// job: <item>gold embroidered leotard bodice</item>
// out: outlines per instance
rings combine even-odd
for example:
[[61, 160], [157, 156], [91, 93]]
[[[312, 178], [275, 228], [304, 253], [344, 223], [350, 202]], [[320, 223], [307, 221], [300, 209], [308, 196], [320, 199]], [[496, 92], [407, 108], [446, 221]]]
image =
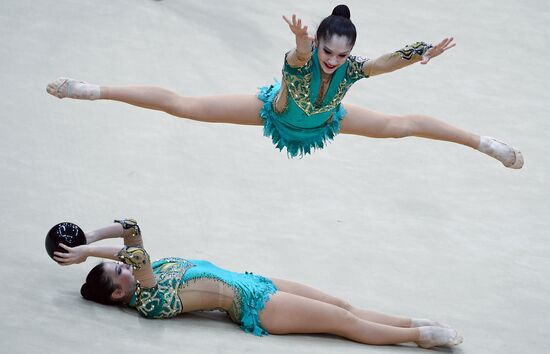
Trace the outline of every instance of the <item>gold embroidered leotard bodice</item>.
[[242, 329], [257, 335], [264, 335], [268, 333], [260, 326], [259, 314], [271, 294], [275, 293], [277, 289], [270, 279], [247, 272], [243, 273], [232, 272], [218, 267], [206, 260], [195, 260], [172, 257], [164, 259], [151, 263], [149, 256], [143, 247], [141, 232], [131, 236], [125, 236], [125, 246], [118, 255], [121, 261], [132, 266], [134, 270], [134, 276], [138, 283], [136, 290], [130, 302], [129, 306], [136, 308], [140, 314], [148, 318], [169, 318], [185, 312], [216, 310], [225, 311], [233, 321], [240, 324]]
[[281, 150], [286, 147], [289, 156], [293, 157], [310, 153], [312, 149], [323, 148], [327, 140], [332, 140], [340, 129], [340, 121], [345, 117], [345, 111], [341, 104], [343, 98], [353, 84], [360, 79], [396, 70], [420, 60], [422, 56], [431, 46], [423, 42], [417, 42], [404, 48], [373, 60], [368, 60], [363, 58], [350, 55], [342, 65], [336, 69], [329, 81], [323, 84], [321, 69], [318, 59], [318, 49], [314, 48], [310, 54], [304, 57], [300, 57], [295, 50], [286, 54], [282, 72], [283, 81], [261, 88], [257, 97], [265, 103], [259, 114], [264, 121], [264, 135], [271, 137], [275, 146]]

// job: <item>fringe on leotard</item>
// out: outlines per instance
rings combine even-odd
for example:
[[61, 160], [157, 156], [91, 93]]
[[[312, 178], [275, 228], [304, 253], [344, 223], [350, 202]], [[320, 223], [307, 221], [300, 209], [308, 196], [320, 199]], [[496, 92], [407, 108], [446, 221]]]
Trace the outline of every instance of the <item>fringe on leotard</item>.
[[270, 300], [271, 295], [276, 293], [277, 289], [270, 279], [247, 272], [247, 274], [251, 279], [249, 284], [242, 282], [240, 286], [241, 293], [246, 293], [247, 297], [243, 296], [243, 301], [246, 301], [246, 306], [241, 306], [241, 329], [248, 333], [251, 333], [257, 336], [263, 336], [268, 335], [268, 332], [262, 327], [259, 316], [260, 312], [265, 308], [265, 304]]
[[262, 327], [259, 315], [269, 300], [271, 295], [276, 293], [277, 289], [274, 283], [269, 279], [260, 275], [256, 275], [251, 272], [239, 273], [231, 272], [220, 268], [205, 260], [188, 260], [195, 266], [187, 271], [183, 278], [186, 283], [195, 279], [208, 278], [222, 282], [230, 287], [234, 289], [238, 305], [238, 318], [230, 317], [235, 321], [240, 322], [241, 329], [248, 333], [251, 333], [257, 336], [263, 336], [269, 333]]
[[281, 151], [286, 147], [287, 151], [287, 155], [291, 158], [298, 156], [302, 157], [307, 154], [311, 154], [312, 150], [321, 149], [329, 142], [333, 140], [340, 130], [340, 122], [346, 113], [342, 105], [338, 106], [333, 113], [332, 120], [320, 127], [312, 128], [301, 128], [293, 126], [283, 122], [273, 108], [273, 102], [276, 98], [281, 86], [277, 80], [274, 84], [267, 86], [261, 87], [257, 97], [265, 103], [260, 111], [260, 115], [264, 124], [263, 136], [271, 137], [273, 144]]

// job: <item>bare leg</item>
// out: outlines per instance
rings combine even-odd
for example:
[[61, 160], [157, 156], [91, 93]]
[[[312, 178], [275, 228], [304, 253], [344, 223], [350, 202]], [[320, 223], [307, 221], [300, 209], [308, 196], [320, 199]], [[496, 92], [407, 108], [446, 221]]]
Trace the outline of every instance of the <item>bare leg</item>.
[[213, 123], [228, 123], [250, 125], [263, 125], [259, 113], [263, 103], [254, 95], [227, 95], [200, 97], [191, 97], [181, 96], [165, 89], [154, 87], [101, 87], [101, 99], [113, 100], [127, 103], [133, 105], [165, 112], [178, 117]]
[[59, 78], [48, 85], [47, 92], [59, 98], [98, 99], [113, 100], [145, 108], [162, 111], [178, 117], [213, 123], [226, 123], [250, 125], [262, 125], [263, 123], [259, 115], [260, 110], [263, 104], [255, 95], [227, 95], [203, 97], [191, 97], [181, 96], [171, 91], [162, 88], [142, 86], [136, 87], [118, 87], [100, 86], [66, 78]]
[[361, 319], [350, 312], [338, 306], [280, 291], [273, 295], [260, 314], [260, 320], [262, 325], [269, 333], [276, 334], [303, 333], [324, 333], [337, 335], [355, 341], [367, 344], [395, 344], [409, 342], [418, 342], [420, 338], [420, 330], [416, 328], [402, 328], [384, 325]]
[[390, 326], [407, 328], [411, 327], [411, 319], [384, 314], [369, 310], [357, 308], [345, 301], [316, 289], [299, 283], [281, 279], [271, 278], [271, 279], [279, 290], [285, 292], [316, 300], [337, 306], [350, 312], [361, 319], [376, 323]]
[[259, 316], [262, 327], [272, 334], [307, 333], [323, 333], [337, 335], [360, 343], [380, 345], [413, 342], [422, 347], [429, 348], [436, 346], [451, 346], [460, 344], [463, 339], [455, 329], [434, 326], [414, 328], [403, 328], [385, 325], [365, 320], [342, 308], [328, 303], [289, 293], [278, 291], [266, 304]]
[[400, 138], [410, 136], [414, 136], [438, 140], [442, 140], [456, 143], [471, 147], [475, 149], [479, 146], [480, 140], [480, 136], [464, 131], [444, 122], [428, 116], [420, 115], [410, 115], [398, 116], [380, 113], [358, 106], [345, 104], [347, 113], [346, 117], [342, 120], [341, 129], [342, 133], [359, 135], [377, 138]]
[[479, 135], [462, 130], [442, 121], [423, 115], [407, 115], [399, 116], [380, 113], [361, 107], [353, 105], [346, 105], [347, 114], [340, 125], [342, 133], [378, 138], [399, 138], [413, 136], [446, 141], [464, 145], [480, 151], [502, 162], [504, 166], [515, 169], [523, 167], [523, 156], [519, 150], [493, 138]]

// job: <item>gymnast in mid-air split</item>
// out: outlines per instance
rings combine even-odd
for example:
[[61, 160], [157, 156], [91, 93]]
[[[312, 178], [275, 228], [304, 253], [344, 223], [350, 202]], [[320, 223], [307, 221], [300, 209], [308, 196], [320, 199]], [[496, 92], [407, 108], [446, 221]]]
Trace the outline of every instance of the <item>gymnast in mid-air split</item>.
[[455, 127], [429, 116], [413, 114], [399, 116], [380, 113], [354, 105], [341, 103], [347, 91], [357, 80], [395, 71], [417, 62], [425, 64], [454, 46], [453, 38], [447, 38], [433, 46], [420, 41], [373, 60], [367, 60], [350, 54], [356, 41], [356, 29], [350, 18], [350, 12], [347, 6], [339, 5], [320, 24], [314, 37], [308, 34], [308, 27], [294, 15], [290, 18], [283, 17], [296, 39], [296, 47], [285, 55], [281, 81], [261, 88], [257, 95], [226, 95], [202, 97], [181, 96], [165, 89], [156, 87], [124, 87], [102, 86], [68, 78], [59, 78], [47, 85], [47, 92], [57, 97], [92, 100], [102, 99], [118, 101], [141, 107], [162, 111], [177, 117], [213, 123], [229, 123], [247, 125], [263, 125], [264, 135], [270, 137], [278, 149], [286, 148], [288, 155], [292, 157], [308, 154], [313, 150], [322, 148], [339, 133], [351, 134], [377, 138], [399, 138], [413, 136], [458, 143], [473, 148], [498, 160], [506, 167], [517, 169], [523, 167], [523, 157], [519, 150], [505, 143], [488, 136], [481, 136]]
[[[246, 332], [256, 335], [300, 333], [323, 333], [337, 335], [360, 343], [381, 345], [414, 342], [420, 347], [451, 346], [460, 344], [463, 339], [455, 329], [434, 320], [397, 317], [355, 307], [340, 299], [296, 282], [260, 276], [249, 272], [237, 273], [222, 269], [207, 261], [178, 258], [165, 258], [151, 263], [149, 255], [143, 247], [142, 232], [135, 219], [116, 220], [112, 225], [85, 233], [86, 244], [74, 247], [59, 244], [65, 252], [55, 251], [53, 257], [58, 263], [65, 266], [84, 262], [90, 256], [110, 259], [121, 262], [104, 262], [97, 265], [90, 271], [80, 293], [85, 299], [108, 305], [130, 306], [147, 318], [170, 318], [186, 312], [218, 310], [223, 311]], [[98, 246], [93, 243], [108, 238], [124, 238], [124, 245], [114, 246], [104, 245]]]

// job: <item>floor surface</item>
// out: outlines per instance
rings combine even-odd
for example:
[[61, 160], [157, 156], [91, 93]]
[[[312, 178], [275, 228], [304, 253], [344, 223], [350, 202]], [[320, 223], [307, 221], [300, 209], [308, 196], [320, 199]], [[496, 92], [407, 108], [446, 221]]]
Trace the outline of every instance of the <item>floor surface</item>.
[[207, 1], [5, 0], [0, 3], [0, 96], [2, 100], [0, 131], [0, 224], [2, 238], [0, 275], [5, 289], [0, 296], [0, 351], [4, 353], [92, 353], [149, 351], [203, 353], [408, 353], [424, 351], [413, 346], [368, 346], [324, 335], [300, 335], [257, 337], [246, 334], [222, 316], [208, 314], [186, 315], [171, 320], [153, 321], [140, 318], [134, 311], [106, 307], [83, 300], [77, 291], [96, 260], [63, 269], [46, 257], [44, 235], [58, 221], [73, 221], [88, 230], [109, 224], [114, 218], [130, 216], [139, 220], [150, 255], [155, 258], [174, 256], [208, 259], [225, 268], [300, 281], [345, 299], [358, 306], [406, 316], [433, 318], [456, 326], [466, 340], [450, 353], [547, 353], [548, 345], [550, 243], [548, 239], [550, 222], [549, 155], [550, 122], [548, 62], [550, 5], [547, 1], [361, 1], [348, 1], [359, 36], [353, 54], [374, 58], [419, 40], [434, 42], [453, 35], [458, 46], [424, 66], [418, 64], [394, 73], [357, 82], [344, 101], [382, 112], [430, 114], [462, 128], [512, 143], [523, 151], [526, 166], [520, 171], [506, 169], [496, 161], [472, 149], [448, 143], [415, 138], [381, 140], [340, 135], [324, 149], [302, 159], [289, 159], [264, 138], [260, 127], [205, 124], [116, 103], [61, 100], [45, 94], [46, 83], [62, 75], [105, 85], [157, 85], [188, 95], [235, 93], [256, 94], [257, 88], [279, 78], [284, 54], [295, 41], [280, 15], [297, 13], [314, 29], [336, 4], [330, 1]]

